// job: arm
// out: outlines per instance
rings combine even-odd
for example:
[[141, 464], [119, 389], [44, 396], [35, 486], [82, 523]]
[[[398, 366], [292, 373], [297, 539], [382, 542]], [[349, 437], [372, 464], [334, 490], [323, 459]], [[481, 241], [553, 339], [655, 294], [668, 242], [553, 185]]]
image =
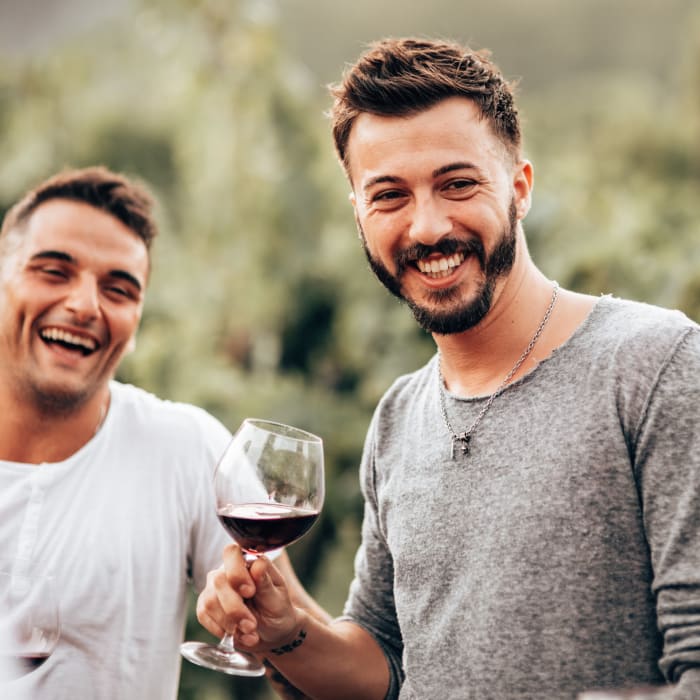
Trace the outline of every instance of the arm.
[[[275, 560], [275, 564], [286, 581], [293, 602], [296, 606], [306, 608], [312, 616], [321, 622], [329, 624], [332, 618], [308, 593], [299, 580], [285, 550]], [[276, 694], [285, 700], [309, 700], [308, 696], [293, 686], [274, 666], [269, 660], [263, 659], [267, 670], [266, 675]]]
[[635, 447], [635, 467], [640, 486], [645, 530], [650, 548], [654, 575], [653, 590], [657, 598], [658, 627], [663, 636], [663, 653], [659, 664], [669, 682], [677, 684], [678, 697], [700, 697], [700, 518], [697, 513], [700, 500], [700, 427], [697, 410], [700, 399], [700, 331], [696, 328], [689, 330], [676, 347], [658, 376], [639, 429]]
[[352, 622], [344, 621], [328, 624], [325, 612], [320, 619], [313, 613], [321, 609], [315, 604], [308, 609], [295, 605], [296, 600], [306, 600], [308, 594], [299, 595], [293, 582], [290, 588], [281, 572], [266, 558], [259, 558], [248, 568], [237, 545], [229, 545], [224, 551], [224, 566], [209, 575], [206, 587], [198, 599], [197, 614], [200, 624], [219, 637], [227, 630], [236, 632], [236, 646], [244, 650], [266, 655], [278, 670], [297, 688], [315, 698], [333, 700], [383, 700], [389, 685], [389, 671], [383, 652], [370, 634]]

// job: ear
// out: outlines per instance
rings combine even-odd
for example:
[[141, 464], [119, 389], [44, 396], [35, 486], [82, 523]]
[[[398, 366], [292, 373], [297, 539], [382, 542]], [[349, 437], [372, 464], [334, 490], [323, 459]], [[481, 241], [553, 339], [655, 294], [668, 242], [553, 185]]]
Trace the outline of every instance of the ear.
[[531, 162], [526, 160], [522, 160], [514, 165], [513, 182], [513, 199], [515, 204], [518, 220], [523, 220], [531, 208], [531, 196], [533, 185], [533, 168]]
[[364, 236], [360, 222], [357, 206], [357, 200], [354, 191], [351, 191], [348, 196], [348, 198], [353, 208], [353, 212], [358, 236], [364, 243]]

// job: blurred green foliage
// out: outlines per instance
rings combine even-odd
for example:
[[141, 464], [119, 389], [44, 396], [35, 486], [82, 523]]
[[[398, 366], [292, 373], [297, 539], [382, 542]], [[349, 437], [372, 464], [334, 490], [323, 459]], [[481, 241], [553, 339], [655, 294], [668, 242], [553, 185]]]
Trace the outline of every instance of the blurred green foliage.
[[[334, 158], [325, 117], [327, 98], [311, 72], [283, 48], [283, 24], [267, 4], [237, 0], [141, 0], [130, 13], [51, 52], [30, 57], [3, 57], [0, 72], [0, 214], [27, 188], [62, 167], [101, 163], [146, 180], [160, 201], [161, 235], [155, 246], [153, 274], [137, 350], [123, 365], [119, 376], [165, 397], [201, 404], [234, 429], [246, 415], [292, 423], [324, 436], [327, 460], [327, 501], [321, 521], [290, 552], [301, 578], [333, 615], [340, 613], [350, 576], [362, 509], [356, 473], [365, 430], [376, 401], [396, 375], [420, 366], [434, 352], [431, 338], [417, 328], [411, 316], [370, 277], [355, 233], [344, 178]], [[700, 41], [700, 31], [689, 31], [671, 81], [650, 81], [641, 76], [593, 74], [523, 95], [527, 154], [536, 164], [534, 207], [525, 223], [532, 254], [544, 271], [565, 286], [596, 294], [608, 292], [679, 308], [700, 321], [700, 215], [697, 204], [700, 181]], [[184, 664], [180, 700], [270, 697], [263, 680], [234, 679]], [[191, 615], [188, 636], [206, 637]], [[700, 30], [697, 13], [687, 21]]]

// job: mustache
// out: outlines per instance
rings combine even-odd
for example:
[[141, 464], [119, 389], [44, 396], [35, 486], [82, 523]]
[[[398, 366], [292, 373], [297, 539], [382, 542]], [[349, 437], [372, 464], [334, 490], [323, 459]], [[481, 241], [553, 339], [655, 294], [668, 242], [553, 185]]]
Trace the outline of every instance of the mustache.
[[470, 238], [466, 240], [462, 240], [451, 238], [443, 238], [434, 245], [428, 245], [417, 243], [398, 252], [395, 256], [394, 260], [397, 270], [397, 276], [401, 276], [407, 266], [436, 254], [447, 256], [462, 252], [466, 257], [472, 255], [478, 259], [482, 270], [486, 265], [486, 253], [480, 238]]

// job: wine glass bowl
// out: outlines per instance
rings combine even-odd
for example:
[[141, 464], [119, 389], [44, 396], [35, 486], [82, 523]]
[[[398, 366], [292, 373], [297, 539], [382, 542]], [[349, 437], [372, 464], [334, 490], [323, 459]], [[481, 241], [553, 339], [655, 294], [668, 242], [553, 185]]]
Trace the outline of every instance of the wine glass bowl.
[[0, 564], [0, 682], [13, 680], [40, 667], [55, 649], [60, 635], [60, 626], [58, 608], [54, 590], [53, 578], [35, 572], [19, 563], [3, 561]]
[[247, 554], [253, 557], [293, 543], [305, 534], [318, 518], [324, 497], [323, 466], [323, 451], [321, 439], [297, 428], [259, 419], [246, 419], [217, 466], [214, 481], [218, 517], [231, 536]]
[[[298, 540], [310, 529], [319, 516], [324, 501], [324, 469], [323, 444], [320, 438], [301, 429], [268, 420], [247, 418], [241, 425], [219, 461], [214, 474], [214, 486], [217, 516], [225, 529], [242, 549], [247, 560], [251, 561], [261, 554], [269, 554]], [[195, 664], [234, 675], [255, 676], [264, 674], [264, 667], [254, 656], [235, 651], [232, 636], [227, 634], [217, 646], [196, 642], [185, 642], [181, 647], [182, 655]]]

